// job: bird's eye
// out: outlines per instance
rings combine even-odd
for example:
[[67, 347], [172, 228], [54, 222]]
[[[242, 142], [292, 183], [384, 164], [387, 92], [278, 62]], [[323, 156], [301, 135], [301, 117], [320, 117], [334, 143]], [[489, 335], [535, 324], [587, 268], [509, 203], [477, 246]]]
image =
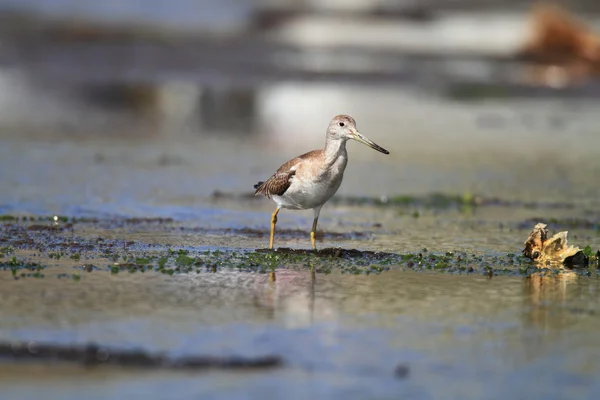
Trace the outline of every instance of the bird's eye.
[[340, 122], [337, 124], [341, 127], [344, 127], [345, 126], [344, 122]]
[[533, 259], [537, 259], [540, 255], [539, 251], [534, 251], [532, 255]]

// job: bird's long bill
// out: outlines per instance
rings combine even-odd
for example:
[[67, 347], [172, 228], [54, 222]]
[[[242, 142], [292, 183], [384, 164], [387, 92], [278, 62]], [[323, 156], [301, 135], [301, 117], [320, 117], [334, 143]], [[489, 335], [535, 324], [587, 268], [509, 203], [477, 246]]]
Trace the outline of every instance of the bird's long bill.
[[362, 134], [357, 131], [355, 131], [353, 137], [353, 139], [370, 147], [373, 149], [378, 151], [384, 154], [389, 154], [389, 151], [383, 148], [364, 136]]

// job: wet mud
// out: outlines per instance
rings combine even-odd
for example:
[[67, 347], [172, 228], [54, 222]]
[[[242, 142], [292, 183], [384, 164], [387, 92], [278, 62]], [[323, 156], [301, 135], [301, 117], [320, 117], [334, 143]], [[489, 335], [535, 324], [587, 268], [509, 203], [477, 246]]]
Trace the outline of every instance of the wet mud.
[[[262, 273], [273, 272], [279, 269], [298, 270], [310, 269], [318, 273], [329, 274], [336, 271], [353, 274], [377, 274], [392, 270], [404, 270], [460, 274], [480, 274], [490, 277], [500, 275], [525, 275], [553, 269], [557, 266], [536, 263], [516, 248], [514, 253], [478, 254], [462, 250], [440, 251], [425, 248], [411, 252], [378, 251], [339, 247], [327, 247], [314, 250], [303, 248], [277, 247], [273, 250], [263, 248], [253, 249], [232, 247], [229, 243], [231, 235], [263, 238], [268, 236], [268, 231], [253, 228], [229, 229], [212, 229], [197, 227], [183, 227], [169, 219], [70, 219], [66, 217], [46, 217], [33, 220], [21, 217], [12, 219], [6, 218], [0, 226], [0, 270], [11, 271], [15, 279], [52, 277], [82, 279], [80, 274], [105, 271], [116, 274], [122, 271], [135, 272], [156, 272], [169, 275], [193, 273], [215, 272], [223, 270], [252, 271]], [[143, 239], [145, 234], [152, 238], [156, 231], [168, 232], [169, 242], [178, 242], [180, 238], [192, 235], [198, 245], [176, 246], [155, 240], [151, 243]], [[587, 264], [571, 265], [579, 273], [585, 275], [596, 274], [598, 255], [589, 246], [585, 248]], [[327, 239], [353, 239], [369, 237], [369, 232], [325, 233], [318, 236]], [[278, 238], [303, 239], [306, 235], [302, 230], [283, 230], [277, 232]], [[204, 250], [202, 244], [207, 235], [222, 239], [221, 248]], [[73, 274], [52, 274], [53, 266], [68, 264], [73, 270]], [[125, 239], [114, 238], [114, 230], [123, 230]], [[136, 240], [127, 239], [132, 231], [136, 232]]]

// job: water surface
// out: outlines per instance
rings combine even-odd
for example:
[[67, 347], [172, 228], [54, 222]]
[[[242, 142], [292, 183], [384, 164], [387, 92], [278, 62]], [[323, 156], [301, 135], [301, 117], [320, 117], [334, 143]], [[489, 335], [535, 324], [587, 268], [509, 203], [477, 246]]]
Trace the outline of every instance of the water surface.
[[[135, 394], [149, 399], [213, 397], [249, 398], [456, 398], [467, 399], [542, 398], [549, 399], [594, 398], [599, 395], [600, 350], [595, 339], [600, 326], [597, 277], [594, 269], [545, 277], [462, 275], [405, 271], [393, 264], [386, 273], [357, 276], [334, 270], [329, 274], [318, 273], [314, 282], [307, 268], [278, 268], [275, 283], [264, 273], [221, 268], [215, 273], [203, 271], [168, 275], [155, 272], [111, 274], [108, 270], [82, 272], [83, 263], [108, 268], [112, 262], [96, 250], [83, 251], [79, 261], [50, 259], [46, 249], [16, 248], [15, 257], [42, 262], [44, 278], [13, 279], [10, 268], [0, 271], [2, 286], [0, 339], [80, 343], [89, 342], [175, 354], [253, 355], [280, 354], [287, 366], [267, 373], [210, 372], [205, 374], [83, 368], [50, 364], [0, 364], [3, 396], [10, 399], [57, 398], [119, 398]], [[548, 130], [545, 122], [553, 112], [544, 102], [532, 104], [526, 122], [515, 117], [524, 103], [461, 104], [421, 98], [425, 113], [398, 93], [366, 91], [364, 96], [384, 96], [389, 107], [407, 105], [385, 119], [362, 99], [346, 103], [349, 88], [331, 91], [335, 108], [366, 109], [359, 129], [393, 153], [388, 158], [355, 143], [349, 145], [350, 161], [338, 199], [322, 209], [320, 247], [353, 248], [401, 253], [461, 251], [486, 257], [517, 253], [535, 222], [547, 221], [552, 229], [568, 230], [572, 243], [600, 248], [597, 172], [600, 165], [593, 149], [598, 137], [589, 134], [597, 113], [589, 108], [563, 111], [564, 129]], [[127, 137], [126, 131], [106, 132], [91, 124], [89, 132], [66, 133], [55, 126], [42, 131], [4, 129], [0, 157], [0, 214], [97, 218], [98, 222], [55, 233], [56, 237], [75, 241], [100, 239], [131, 241], [136, 251], [165, 251], [170, 247], [198, 252], [214, 250], [246, 252], [267, 246], [271, 201], [248, 198], [254, 183], [269, 176], [282, 163], [298, 152], [321, 146], [323, 134], [285, 124], [288, 112], [273, 106], [267, 114], [281, 117], [259, 134], [235, 135], [228, 132], [200, 132], [180, 136], [146, 131], [147, 136]], [[502, 200], [491, 206], [429, 206], [418, 202], [405, 205], [361, 205], [345, 201], [351, 197], [379, 200], [396, 196], [428, 196], [435, 192]], [[280, 212], [276, 246], [308, 248], [311, 212]], [[133, 217], [173, 218], [169, 224], [122, 224], [118, 221]], [[503, 115], [500, 126], [477, 119], [481, 115]], [[315, 93], [289, 91], [301, 102], [319, 97]], [[308, 126], [326, 125], [327, 117], [307, 119]], [[408, 373], [400, 378], [393, 373], [399, 365]], [[79, 280], [57, 277], [77, 273]]]

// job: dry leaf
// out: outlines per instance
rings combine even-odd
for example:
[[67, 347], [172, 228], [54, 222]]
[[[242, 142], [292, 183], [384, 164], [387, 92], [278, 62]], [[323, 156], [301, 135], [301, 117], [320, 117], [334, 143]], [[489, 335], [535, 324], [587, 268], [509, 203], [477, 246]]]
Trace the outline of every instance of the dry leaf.
[[522, 254], [538, 263], [546, 265], [567, 264], [565, 265], [585, 264], [587, 259], [580, 248], [568, 244], [567, 235], [568, 231], [560, 232], [548, 239], [548, 234], [547, 225], [542, 223], [537, 223], [525, 243], [525, 247]]

